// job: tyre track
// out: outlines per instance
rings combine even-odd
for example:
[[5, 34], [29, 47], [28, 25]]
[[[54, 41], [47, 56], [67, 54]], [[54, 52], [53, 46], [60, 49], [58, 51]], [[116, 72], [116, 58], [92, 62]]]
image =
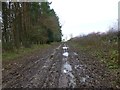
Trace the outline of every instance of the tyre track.
[[[35, 60], [35, 62], [32, 61], [29, 63], [28, 64], [26, 63], [19, 68], [21, 70], [17, 71], [18, 67], [15, 71], [12, 71], [11, 75], [10, 72], [7, 76], [9, 77], [3, 78], [3, 86], [1, 87], [5, 88], [7, 87], [8, 88], [17, 88], [15, 87], [20, 88], [22, 87], [25, 88], [28, 86], [29, 86], [29, 84], [31, 81], [31, 77], [32, 77], [37, 73], [41, 71], [41, 68], [43, 68], [43, 66], [46, 61], [47, 60], [51, 59], [51, 58], [55, 53], [56, 50], [54, 50], [54, 52], [50, 55], [46, 56], [46, 57], [41, 59]], [[45, 71], [47, 70], [42, 70]], [[48, 64], [49, 66], [49, 63]], [[10, 75], [12, 76], [9, 76]]]

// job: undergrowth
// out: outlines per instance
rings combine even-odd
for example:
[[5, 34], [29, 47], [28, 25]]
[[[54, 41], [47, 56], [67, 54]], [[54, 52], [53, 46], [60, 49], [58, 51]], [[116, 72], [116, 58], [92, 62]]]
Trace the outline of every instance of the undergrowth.
[[106, 65], [110, 71], [113, 71], [117, 73], [117, 77], [118, 79], [116, 81], [117, 85], [120, 85], [120, 71], [119, 73], [120, 67], [119, 55], [118, 46], [118, 32], [116, 31], [112, 32], [102, 33], [93, 33], [86, 35], [74, 38], [70, 40], [70, 43], [74, 43], [74, 47], [76, 47], [78, 49], [87, 53], [90, 53], [88, 54], [97, 58], [103, 63], [106, 64]]
[[74, 45], [75, 43], [77, 48], [78, 46], [80, 50], [88, 52], [89, 54], [98, 58], [108, 66], [108, 68], [112, 69], [116, 69], [119, 68], [118, 59], [119, 61], [118, 57], [119, 53], [118, 55], [118, 41], [117, 32], [110, 32], [106, 33], [92, 33], [85, 36], [79, 37], [77, 37], [71, 40], [73, 43], [74, 41]]

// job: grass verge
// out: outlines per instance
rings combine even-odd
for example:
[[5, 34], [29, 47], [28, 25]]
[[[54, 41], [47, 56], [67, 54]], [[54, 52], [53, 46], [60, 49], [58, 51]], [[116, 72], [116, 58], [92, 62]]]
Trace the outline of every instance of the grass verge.
[[21, 48], [17, 50], [11, 51], [9, 51], [2, 53], [2, 59], [3, 61], [7, 61], [15, 59], [19, 57], [23, 57], [25, 55], [29, 55], [27, 54], [33, 53], [40, 50], [40, 49], [44, 49], [49, 47], [54, 44], [56, 43], [51, 43], [53, 44], [46, 44], [38, 45], [34, 45], [30, 48]]

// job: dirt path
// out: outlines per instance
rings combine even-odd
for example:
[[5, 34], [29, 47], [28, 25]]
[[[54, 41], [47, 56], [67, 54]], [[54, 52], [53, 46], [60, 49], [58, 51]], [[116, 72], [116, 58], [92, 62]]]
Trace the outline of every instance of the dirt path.
[[113, 88], [117, 87], [112, 84], [114, 83], [111, 83], [112, 80], [109, 73], [104, 65], [99, 62], [100, 61], [93, 59], [95, 58], [90, 57], [85, 54], [81, 52], [78, 53], [77, 50], [66, 44], [61, 44], [56, 48], [49, 51], [44, 52], [42, 56], [40, 55], [32, 57], [34, 58], [29, 58], [29, 60], [25, 60], [20, 63], [22, 64], [16, 64], [18, 68], [14, 69], [4, 70], [3, 73], [3, 88], [95, 88]]

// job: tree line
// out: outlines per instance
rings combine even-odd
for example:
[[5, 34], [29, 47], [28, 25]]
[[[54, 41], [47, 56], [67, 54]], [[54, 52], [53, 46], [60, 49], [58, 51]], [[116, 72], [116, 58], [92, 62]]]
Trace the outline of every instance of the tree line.
[[54, 10], [55, 9], [51, 9], [50, 6], [51, 3], [47, 2], [2, 2], [2, 47], [3, 51], [14, 50], [14, 49], [18, 49], [22, 47], [30, 47], [34, 44], [45, 44], [45, 43], [49, 44], [52, 42], [57, 42], [61, 41], [62, 34], [61, 31], [61, 26], [59, 22], [59, 19]]

